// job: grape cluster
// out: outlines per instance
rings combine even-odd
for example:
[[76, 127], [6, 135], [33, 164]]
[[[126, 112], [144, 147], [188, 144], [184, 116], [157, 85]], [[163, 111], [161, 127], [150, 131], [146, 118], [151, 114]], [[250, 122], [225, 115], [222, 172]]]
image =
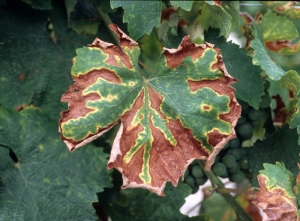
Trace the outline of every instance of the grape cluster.
[[[239, 184], [243, 182], [246, 176], [250, 174], [249, 169], [248, 148], [241, 147], [244, 140], [248, 140], [252, 137], [253, 131], [255, 127], [260, 125], [263, 123], [265, 115], [265, 109], [269, 107], [271, 102], [271, 97], [267, 91], [270, 85], [270, 84], [267, 80], [264, 86], [265, 94], [261, 97], [262, 101], [260, 103], [258, 111], [252, 107], [247, 103], [243, 101], [239, 100], [238, 101], [242, 108], [242, 113], [235, 128], [237, 136], [236, 138], [229, 141], [218, 155], [216, 156], [215, 161], [211, 168], [214, 173], [218, 176], [224, 178], [228, 177], [231, 181]], [[193, 162], [189, 167], [185, 176], [185, 182], [189, 185], [194, 189], [198, 185], [202, 185], [207, 179], [199, 165]]]
[[184, 175], [184, 182], [188, 184], [193, 190], [193, 193], [198, 191], [199, 186], [203, 185], [207, 180], [208, 179], [204, 172], [200, 166], [197, 162], [197, 160], [194, 160], [192, 164], [189, 165]]
[[271, 98], [267, 90], [268, 90], [270, 84], [267, 80], [264, 86], [264, 94], [261, 98], [261, 101], [259, 105], [259, 109], [257, 110], [252, 107], [247, 103], [243, 101], [239, 100], [238, 101], [242, 108], [242, 113], [235, 128], [237, 136], [236, 138], [229, 141], [219, 154], [218, 154], [212, 167], [213, 172], [218, 176], [225, 178], [227, 177], [233, 182], [237, 183], [241, 183], [249, 173], [249, 169], [248, 148], [241, 147], [244, 140], [248, 140], [252, 137], [253, 131], [256, 126], [261, 126], [265, 118], [265, 109], [269, 107], [271, 102]]

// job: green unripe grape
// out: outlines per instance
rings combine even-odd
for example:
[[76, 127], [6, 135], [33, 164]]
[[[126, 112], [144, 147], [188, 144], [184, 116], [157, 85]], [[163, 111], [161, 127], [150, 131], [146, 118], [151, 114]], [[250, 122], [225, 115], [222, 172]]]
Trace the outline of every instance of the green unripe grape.
[[246, 157], [248, 154], [248, 149], [246, 148], [242, 148], [244, 147], [240, 148], [241, 156], [241, 158]]
[[244, 169], [245, 170], [249, 168], [249, 160], [245, 157], [243, 158], [241, 158], [238, 162], [240, 166], [240, 168]]
[[263, 86], [264, 86], [264, 90], [267, 91], [268, 90], [270, 86], [270, 82], [266, 80]]
[[236, 160], [242, 159], [241, 158], [241, 153], [240, 148], [235, 148], [233, 149], [229, 149], [227, 152], [228, 155], [232, 155], [235, 159]]
[[251, 121], [251, 124], [255, 127], [259, 126], [262, 122], [262, 119], [254, 121]]
[[225, 178], [229, 177], [228, 176], [228, 171], [226, 170], [225, 174], [221, 175], [220, 176], [220, 177]]
[[189, 169], [186, 169], [185, 173], [184, 174], [184, 178], [185, 180], [188, 175], [189, 177]]
[[238, 102], [241, 106], [243, 111], [247, 109], [249, 106], [249, 104], [248, 103], [241, 100], [238, 100]]
[[234, 166], [229, 169], [228, 171], [231, 173], [236, 173], [240, 171], [240, 166], [236, 161], [234, 165]]
[[224, 150], [228, 148], [229, 146], [229, 141], [223, 148], [222, 150]]
[[265, 95], [264, 95], [261, 97], [262, 101], [261, 100], [259, 108], [264, 109], [270, 106], [271, 100], [271, 98], [268, 92], [266, 92]]
[[192, 174], [195, 178], [199, 178], [204, 176], [204, 172], [203, 171], [199, 165], [195, 166], [192, 168]]
[[195, 179], [191, 176], [187, 176], [185, 180], [185, 183], [189, 185], [190, 187], [194, 187], [195, 183]]
[[248, 113], [249, 120], [250, 118], [252, 121], [256, 121], [261, 119], [264, 115], [264, 111], [260, 110], [261, 109], [257, 110], [253, 108], [252, 107]]
[[237, 124], [241, 124], [245, 123], [247, 119], [245, 115], [242, 114], [240, 118], [238, 120]]
[[222, 162], [225, 166], [225, 167], [229, 168], [233, 167], [236, 162], [236, 160], [234, 156], [228, 154], [226, 155], [222, 158]]
[[243, 138], [244, 138], [244, 139], [249, 137], [249, 139], [252, 135], [253, 129], [254, 129], [253, 125], [249, 122], [248, 121], [243, 124], [240, 124], [236, 126], [236, 129], [239, 135]]
[[212, 169], [215, 174], [215, 175], [220, 176], [226, 174], [227, 171], [225, 165], [223, 163], [219, 162], [215, 164], [214, 164], [212, 168]]
[[221, 159], [220, 155], [218, 155], [215, 157], [214, 164], [220, 161], [220, 157]]
[[206, 182], [208, 178], [205, 176], [206, 177], [196, 178], [196, 185], [200, 186], [201, 185], [205, 184], [205, 182]]
[[245, 178], [245, 174], [241, 171], [239, 171], [239, 172], [231, 174], [229, 178], [230, 178], [231, 181], [236, 183], [239, 184], [243, 182]]
[[235, 138], [229, 141], [229, 147], [232, 148], [237, 148], [240, 144], [240, 139], [239, 138]]

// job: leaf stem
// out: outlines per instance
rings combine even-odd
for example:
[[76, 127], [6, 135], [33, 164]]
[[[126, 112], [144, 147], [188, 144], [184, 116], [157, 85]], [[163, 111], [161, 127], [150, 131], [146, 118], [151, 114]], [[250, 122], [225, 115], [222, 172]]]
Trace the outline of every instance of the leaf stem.
[[[223, 193], [225, 194], [221, 194], [221, 195], [231, 207], [232, 207], [236, 214], [238, 219], [240, 220], [247, 221], [253, 221], [253, 220], [247, 212], [243, 209], [239, 203], [237, 203], [234, 197], [229, 194], [231, 193]], [[204, 172], [206, 174], [212, 185], [214, 187], [218, 186], [219, 188], [216, 189], [216, 192], [218, 192], [218, 189], [224, 189], [224, 185], [220, 180], [212, 171], [208, 171], [204, 170], [205, 164], [202, 160], [197, 160], [198, 164], [200, 165]]]
[[112, 22], [110, 18], [107, 14], [107, 13], [102, 12], [102, 11], [99, 7], [98, 10], [99, 14], [103, 21], [105, 25], [108, 30], [108, 31], [112, 37], [113, 40], [116, 46], [117, 45], [120, 49], [121, 51], [121, 48], [119, 44], [119, 40], [115, 33], [109, 28], [109, 25], [113, 23]]

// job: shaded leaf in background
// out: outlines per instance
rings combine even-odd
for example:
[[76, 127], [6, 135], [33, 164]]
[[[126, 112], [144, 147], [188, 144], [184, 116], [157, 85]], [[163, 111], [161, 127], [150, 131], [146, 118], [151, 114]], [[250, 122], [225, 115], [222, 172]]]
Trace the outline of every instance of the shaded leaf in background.
[[[97, 200], [96, 192], [102, 192], [104, 187], [112, 187], [110, 173], [106, 168], [108, 154], [103, 153], [102, 148], [97, 148], [91, 144], [77, 153], [71, 154], [65, 149], [64, 144], [59, 138], [59, 134], [57, 131], [57, 123], [49, 121], [46, 115], [38, 108], [30, 106], [18, 112], [0, 107], [0, 154], [1, 158], [0, 165], [1, 176], [4, 186], [0, 187], [0, 220], [91, 220], [95, 219], [94, 211], [92, 206], [92, 202]], [[17, 157], [18, 162], [13, 162], [9, 155], [9, 149], [4, 147], [10, 147]]]
[[220, 30], [220, 36], [224, 36], [226, 38], [228, 37], [231, 31], [232, 25], [231, 21], [232, 19], [231, 15], [228, 14], [221, 5], [217, 5], [212, 1], [205, 1], [201, 8], [201, 14], [199, 15], [197, 20], [200, 25], [206, 30], [211, 26], [212, 27], [219, 28]]
[[221, 195], [215, 192], [214, 192], [201, 203], [200, 214], [205, 214], [209, 215], [209, 221], [234, 221], [236, 220], [236, 216], [234, 211], [231, 207]]
[[263, 38], [265, 42], [281, 40], [290, 40], [295, 39], [299, 35], [295, 26], [293, 22], [287, 18], [288, 17], [278, 15], [278, 16], [274, 13], [268, 13], [264, 15], [263, 14], [262, 20], [260, 25]]
[[271, 51], [276, 52], [287, 54], [292, 54], [297, 53], [300, 49], [300, 41], [297, 43], [292, 43], [294, 39], [299, 36], [298, 32], [294, 23], [285, 16], [278, 16], [274, 13], [267, 13], [262, 17], [262, 21], [260, 25], [264, 42], [267, 49]]
[[259, 192], [256, 193], [253, 201], [252, 202], [262, 209], [266, 216], [266, 220], [298, 220], [300, 217], [297, 216], [297, 199], [293, 190], [295, 183], [295, 178], [293, 174], [285, 168], [283, 164], [276, 162], [275, 165], [264, 163], [264, 170], [259, 170], [260, 174], [258, 176], [259, 188]]
[[205, 41], [210, 43], [215, 44], [216, 47], [221, 49], [223, 60], [225, 64], [226, 68], [231, 75], [239, 81], [232, 86], [236, 89], [235, 95], [239, 99], [245, 101], [252, 106], [257, 109], [259, 108], [259, 104], [261, 100], [261, 96], [263, 95], [263, 88], [264, 80], [262, 79], [260, 74], [261, 72], [260, 68], [252, 64], [252, 60], [244, 49], [239, 48], [239, 46], [231, 42], [226, 42], [226, 39], [223, 37], [219, 37], [219, 30], [217, 29], [209, 28], [204, 34]]
[[52, 9], [52, 5], [51, 2], [53, 1], [49, 0], [21, 0], [31, 6], [34, 9], [44, 10], [48, 10]]
[[73, 28], [73, 30], [80, 34], [82, 33], [95, 35], [98, 31], [98, 27], [101, 21], [100, 16], [97, 11], [95, 7], [88, 2], [88, 0], [66, 0], [63, 2], [65, 2], [68, 18], [68, 27]]
[[179, 177], [183, 175], [188, 165], [195, 158], [207, 160], [205, 168], [209, 169], [214, 160], [215, 155], [222, 149], [226, 142], [235, 136], [233, 128], [240, 114], [240, 107], [234, 97], [234, 89], [229, 85], [236, 80], [229, 76], [221, 59], [221, 54], [209, 44], [201, 45], [196, 45], [190, 42], [189, 36], [185, 37], [178, 49], [164, 49], [157, 68], [151, 76], [147, 77], [139, 71], [138, 62], [140, 51], [137, 43], [124, 34], [115, 24], [109, 27], [117, 34], [123, 52], [116, 46], [97, 39], [90, 46], [77, 49], [77, 57], [73, 58], [72, 76], [75, 82], [63, 96], [62, 101], [69, 103], [69, 110], [62, 112], [62, 117], [60, 121], [60, 129], [62, 137], [70, 150], [72, 151], [100, 136], [114, 126], [121, 118], [121, 126], [114, 142], [108, 167], [118, 169], [123, 175], [123, 187], [140, 187], [147, 188], [161, 195], [167, 181], [171, 181], [173, 185], [177, 185]]
[[171, 0], [170, 2], [172, 5], [180, 7], [186, 11], [190, 11], [192, 9], [193, 1], [194, 0], [190, 0], [186, 1], [188, 0], [177, 1]]
[[[106, 211], [107, 215], [114, 221], [155, 221], [166, 220], [183, 221], [187, 220], [204, 221], [209, 221], [208, 216], [204, 215], [190, 218], [187, 216], [180, 213], [179, 209], [185, 202], [184, 198], [191, 194], [191, 188], [187, 185], [179, 182], [177, 187], [175, 189], [171, 184], [167, 184], [165, 189], [166, 197], [160, 197], [155, 194], [143, 189], [134, 189], [122, 190], [122, 193], [126, 195], [128, 200], [128, 206], [121, 205], [116, 201], [110, 204], [101, 204], [102, 208]], [[101, 195], [99, 195], [99, 200], [101, 203]]]
[[129, 1], [115, 0], [111, 0], [110, 3], [112, 8], [116, 8], [121, 7], [124, 9], [124, 13], [123, 22], [128, 22], [128, 27], [129, 35], [135, 40], [139, 39], [145, 32], [149, 35], [154, 27], [159, 27], [160, 22], [162, 3], [161, 1]]
[[[67, 105], [60, 102], [61, 95], [73, 81], [69, 74], [72, 64], [72, 59], [75, 55], [75, 49], [93, 40], [95, 36], [81, 36], [72, 31], [67, 29], [67, 20], [62, 2], [53, 1], [54, 9], [48, 12], [49, 14], [34, 10], [25, 4], [18, 2], [18, 6], [12, 4], [7, 7], [0, 8], [0, 16], [5, 19], [0, 19], [0, 26], [2, 31], [0, 33], [0, 41], [4, 43], [0, 45], [0, 66], [2, 67], [0, 71], [0, 94], [5, 95], [0, 97], [0, 101], [6, 108], [18, 108], [32, 103], [38, 106], [53, 119], [58, 120], [60, 110], [66, 109]], [[47, 29], [47, 19], [49, 15], [56, 34], [56, 43], [50, 39], [50, 35]]]
[[232, 28], [230, 29], [238, 28], [240, 27], [240, 23], [239, 6], [239, 1], [222, 1], [222, 6], [225, 10], [232, 18], [231, 23], [232, 21]]
[[264, 48], [264, 43], [261, 31], [261, 27], [254, 22], [253, 24], [254, 28], [254, 30], [250, 28], [249, 28], [254, 36], [254, 39], [251, 41], [250, 46], [254, 49], [253, 60], [253, 64], [260, 66], [263, 70], [265, 70], [269, 78], [276, 81], [280, 79], [285, 73], [286, 72], [279, 67], [278, 67], [270, 57], [267, 52], [265, 46]]
[[275, 12], [279, 14], [280, 14], [294, 18], [300, 18], [300, 10], [296, 9], [298, 8], [293, 7], [296, 2], [294, 1], [260, 1], [263, 5], [268, 7]]
[[284, 163], [285, 167], [290, 171], [296, 176], [299, 171], [297, 164], [299, 161], [299, 146], [297, 140], [298, 140], [297, 131], [294, 129], [289, 129], [288, 125], [286, 125], [275, 132], [271, 135], [267, 134], [265, 140], [261, 141], [259, 140], [255, 143], [253, 147], [250, 148], [249, 154], [249, 158], [250, 170], [254, 175], [253, 184], [257, 187], [257, 180], [256, 176], [259, 174], [259, 170], [263, 170], [263, 163], [275, 164], [276, 162], [280, 162]]
[[298, 142], [299, 146], [300, 144], [300, 90], [297, 95], [298, 101], [295, 107], [296, 110], [292, 117], [290, 124], [290, 127], [293, 128], [297, 128], [297, 131], [299, 135]]

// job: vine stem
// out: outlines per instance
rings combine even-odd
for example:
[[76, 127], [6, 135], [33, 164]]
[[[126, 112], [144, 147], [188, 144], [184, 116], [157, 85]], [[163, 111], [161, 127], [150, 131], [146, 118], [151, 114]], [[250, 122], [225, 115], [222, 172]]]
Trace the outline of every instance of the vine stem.
[[[223, 193], [225, 194], [220, 194], [233, 209], [235, 212], [237, 216], [238, 220], [249, 221], [253, 221], [253, 220], [250, 216], [241, 206], [235, 199], [234, 197], [229, 194], [231, 193]], [[204, 169], [205, 165], [205, 164], [202, 160], [197, 160], [198, 164], [200, 165], [204, 172], [207, 176], [211, 183], [214, 189], [216, 186], [216, 192], [218, 192], [218, 189], [224, 189], [224, 185], [218, 177], [211, 171], [207, 171]]]

